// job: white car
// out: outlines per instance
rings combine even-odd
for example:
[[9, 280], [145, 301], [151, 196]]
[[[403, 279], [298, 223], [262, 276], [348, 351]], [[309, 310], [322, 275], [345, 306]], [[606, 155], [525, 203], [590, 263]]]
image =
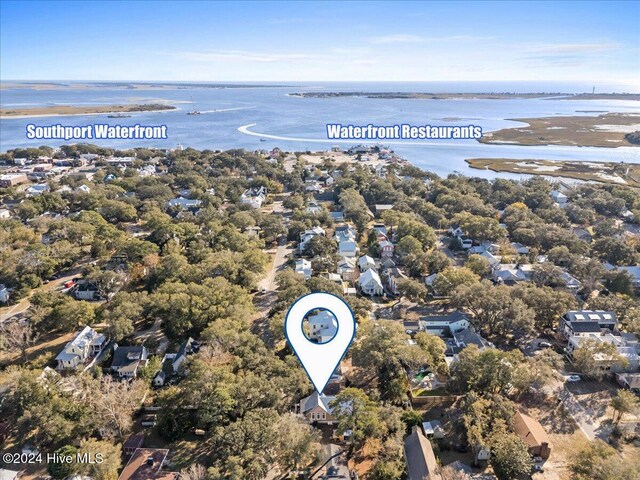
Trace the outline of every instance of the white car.
[[581, 377], [578, 375], [571, 375], [566, 378], [568, 382], [576, 382], [581, 380]]

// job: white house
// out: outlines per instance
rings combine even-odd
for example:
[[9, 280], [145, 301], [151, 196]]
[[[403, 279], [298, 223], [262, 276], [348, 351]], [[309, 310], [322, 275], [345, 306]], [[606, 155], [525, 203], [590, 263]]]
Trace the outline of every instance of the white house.
[[312, 265], [310, 261], [305, 259], [300, 259], [296, 261], [295, 268], [296, 273], [304, 276], [305, 280], [308, 280], [311, 276], [313, 271], [312, 269]]
[[554, 190], [550, 192], [551, 197], [554, 201], [559, 207], [563, 208], [567, 205], [568, 201], [568, 196], [563, 193], [559, 191], [555, 190]]
[[339, 243], [343, 241], [349, 241], [347, 240], [355, 241], [356, 237], [356, 230], [350, 225], [346, 224], [342, 225], [336, 227], [334, 233], [334, 239]]
[[419, 321], [420, 329], [428, 333], [441, 336], [448, 332], [455, 333], [470, 327], [470, 322], [468, 318], [464, 313], [456, 311], [445, 315], [433, 315], [422, 317]]
[[322, 212], [322, 207], [315, 202], [309, 202], [309, 203], [306, 209], [307, 212], [310, 213], [314, 214]]
[[49, 186], [46, 184], [38, 184], [28, 187], [25, 191], [28, 197], [29, 196], [38, 196], [50, 190]]
[[265, 187], [263, 186], [257, 188], [249, 188], [242, 194], [240, 199], [242, 204], [250, 205], [251, 207], [256, 209], [261, 207], [263, 203], [266, 199], [267, 192]]
[[98, 355], [106, 344], [107, 340], [106, 335], [98, 333], [89, 326], [85, 326], [83, 330], [78, 333], [71, 341], [67, 343], [62, 351], [57, 355], [56, 360], [58, 369], [73, 369], [79, 365], [83, 364], [88, 357]]
[[4, 284], [0, 284], [0, 302], [3, 303], [7, 303], [10, 297], [10, 293], [6, 286]]
[[170, 207], [175, 207], [187, 210], [197, 208], [202, 204], [201, 200], [195, 199], [188, 199], [181, 196], [170, 200], [166, 204]]
[[373, 258], [367, 255], [362, 255], [358, 260], [358, 265], [362, 273], [370, 269], [374, 269], [377, 267]]
[[369, 268], [359, 277], [358, 281], [361, 292], [366, 295], [373, 296], [378, 296], [383, 294], [383, 286], [380, 278], [378, 274], [374, 268]]
[[307, 332], [309, 339], [318, 343], [325, 343], [331, 340], [337, 332], [338, 327], [336, 318], [327, 310], [321, 310], [307, 318], [308, 331]]
[[319, 226], [317, 226], [305, 231], [300, 234], [299, 250], [302, 254], [307, 244], [313, 237], [321, 235], [325, 235], [325, 231]]

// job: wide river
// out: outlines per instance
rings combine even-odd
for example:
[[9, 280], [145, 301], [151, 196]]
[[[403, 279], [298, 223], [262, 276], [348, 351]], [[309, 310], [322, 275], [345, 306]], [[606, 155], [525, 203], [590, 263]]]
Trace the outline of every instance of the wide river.
[[[294, 92], [313, 91], [413, 91], [417, 92], [558, 91], [586, 91], [586, 86], [509, 84], [492, 84], [399, 83], [389, 84], [363, 83], [335, 84], [250, 88], [194, 88], [128, 89], [108, 87], [92, 88], [35, 90], [30, 88], [0, 90], [1, 108], [21, 108], [55, 105], [101, 105], [150, 102], [167, 102], [179, 108], [171, 111], [135, 113], [129, 118], [109, 118], [105, 115], [88, 115], [1, 119], [0, 124], [0, 152], [17, 147], [31, 147], [45, 144], [53, 146], [71, 142], [34, 140], [26, 139], [26, 124], [47, 125], [56, 124], [80, 126], [94, 123], [160, 125], [167, 125], [169, 138], [165, 140], [100, 140], [94, 142], [104, 146], [123, 147], [149, 146], [171, 148], [179, 144], [196, 148], [220, 149], [243, 148], [252, 150], [278, 147], [289, 151], [324, 150], [333, 145], [350, 146], [359, 142], [327, 140], [326, 123], [390, 125], [404, 123], [419, 125], [480, 125], [485, 132], [520, 124], [505, 119], [511, 118], [562, 115], [596, 115], [600, 112], [640, 113], [640, 102], [589, 100], [579, 101], [555, 99], [453, 100], [424, 100], [372, 99], [360, 97], [326, 98], [303, 98], [287, 95]], [[441, 175], [457, 172], [484, 177], [521, 177], [468, 168], [464, 160], [473, 157], [530, 158], [556, 160], [613, 161], [640, 163], [640, 149], [540, 146], [485, 145], [472, 140], [382, 141], [415, 165]], [[201, 111], [201, 115], [186, 115], [192, 109]]]

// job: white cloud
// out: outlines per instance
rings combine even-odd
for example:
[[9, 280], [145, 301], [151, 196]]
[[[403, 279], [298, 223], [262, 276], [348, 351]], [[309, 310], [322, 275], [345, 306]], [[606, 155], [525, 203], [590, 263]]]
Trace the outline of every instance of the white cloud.
[[419, 36], [406, 34], [396, 34], [394, 35], [388, 35], [375, 38], [371, 39], [371, 43], [376, 44], [386, 44], [409, 43], [421, 43], [426, 42], [424, 38]]
[[530, 52], [552, 54], [588, 53], [602, 52], [616, 49], [620, 46], [615, 43], [566, 43], [564, 44], [545, 44], [531, 45], [526, 49]]
[[266, 53], [239, 51], [232, 51], [196, 52], [177, 52], [170, 55], [197, 62], [215, 62], [223, 60], [229, 61], [250, 62], [262, 62], [267, 63], [274, 62], [291, 61], [308, 60], [314, 57], [311, 55], [298, 53], [284, 54]]

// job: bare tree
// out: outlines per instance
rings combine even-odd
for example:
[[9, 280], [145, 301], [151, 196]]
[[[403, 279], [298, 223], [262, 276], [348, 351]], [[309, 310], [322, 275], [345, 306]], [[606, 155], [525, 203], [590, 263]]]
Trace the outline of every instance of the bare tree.
[[[131, 430], [133, 421], [132, 417], [134, 413], [142, 404], [147, 392], [146, 383], [142, 380], [134, 380], [130, 382], [114, 380], [111, 376], [107, 376], [101, 381], [97, 379], [87, 384], [87, 388], [92, 389], [88, 396], [90, 402], [95, 411], [99, 426], [107, 433], [122, 440]], [[96, 382], [101, 382], [97, 386]]]
[[180, 480], [206, 480], [207, 476], [207, 472], [205, 467], [202, 465], [197, 463], [191, 465], [186, 469], [182, 470], [180, 473]]
[[27, 321], [12, 321], [0, 324], [0, 349], [12, 352], [19, 351], [23, 362], [27, 361], [27, 351], [35, 342], [38, 336], [31, 322]]

